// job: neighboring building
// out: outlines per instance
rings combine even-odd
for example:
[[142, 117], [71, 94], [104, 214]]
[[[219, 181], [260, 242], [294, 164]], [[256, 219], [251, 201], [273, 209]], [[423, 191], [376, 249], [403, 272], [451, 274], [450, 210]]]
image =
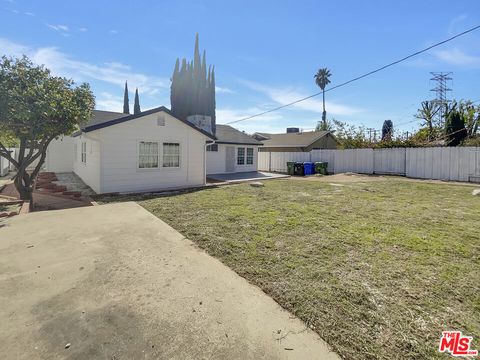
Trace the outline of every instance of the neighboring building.
[[281, 134], [259, 133], [255, 133], [253, 137], [264, 144], [259, 150], [261, 152], [309, 152], [315, 149], [337, 149], [337, 141], [331, 132], [327, 131], [320, 131], [300, 132], [298, 128], [287, 128], [287, 132]]
[[207, 174], [213, 174], [230, 173], [258, 171], [258, 150], [262, 143], [250, 136], [228, 125], [216, 125], [216, 140], [214, 144], [207, 146]]
[[174, 117], [168, 108], [160, 107], [134, 115], [95, 110], [91, 120], [71, 137], [65, 136], [52, 142], [48, 149], [45, 165], [47, 171], [62, 172], [73, 171], [89, 186], [97, 193], [154, 191], [201, 186], [206, 183], [206, 173], [213, 174], [257, 171], [257, 152], [261, 143], [246, 134], [226, 125], [216, 125], [216, 136], [212, 135], [211, 117], [195, 115], [183, 120]]

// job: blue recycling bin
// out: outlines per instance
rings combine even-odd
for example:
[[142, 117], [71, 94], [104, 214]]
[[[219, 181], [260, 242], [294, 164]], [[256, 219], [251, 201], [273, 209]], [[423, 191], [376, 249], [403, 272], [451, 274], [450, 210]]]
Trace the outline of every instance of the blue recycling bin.
[[312, 162], [305, 162], [303, 163], [304, 167], [304, 175], [313, 175], [315, 172], [314, 163]]

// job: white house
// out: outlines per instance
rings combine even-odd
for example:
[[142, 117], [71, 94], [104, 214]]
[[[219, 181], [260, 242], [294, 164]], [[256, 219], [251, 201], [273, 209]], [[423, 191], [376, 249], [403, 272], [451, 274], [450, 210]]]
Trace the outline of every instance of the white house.
[[259, 141], [229, 126], [216, 125], [216, 137], [211, 132], [211, 119], [196, 115], [186, 120], [177, 119], [166, 107], [160, 107], [135, 115], [95, 110], [92, 119], [71, 137], [66, 136], [51, 143], [47, 151], [45, 166], [47, 171], [62, 172], [73, 171], [97, 193], [151, 191], [195, 187], [205, 185], [207, 173], [211, 174], [256, 171]]
[[217, 174], [258, 171], [258, 149], [263, 143], [246, 134], [230, 126], [216, 124], [215, 143], [207, 146], [207, 175]]

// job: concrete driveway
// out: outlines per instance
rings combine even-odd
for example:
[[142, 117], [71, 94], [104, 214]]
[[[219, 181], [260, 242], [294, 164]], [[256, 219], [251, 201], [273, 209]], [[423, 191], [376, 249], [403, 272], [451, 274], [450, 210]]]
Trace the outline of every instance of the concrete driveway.
[[263, 359], [337, 359], [317, 334], [307, 329], [303, 323], [279, 306], [270, 298], [218, 261], [200, 250], [190, 241], [135, 203], [123, 203], [109, 205], [33, 213], [8, 219], [0, 229], [0, 339], [2, 358], [9, 359]]

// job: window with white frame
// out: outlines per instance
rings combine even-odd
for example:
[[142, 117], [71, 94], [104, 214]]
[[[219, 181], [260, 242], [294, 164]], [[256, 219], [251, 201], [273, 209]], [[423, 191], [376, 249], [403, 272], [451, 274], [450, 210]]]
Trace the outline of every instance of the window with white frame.
[[240, 147], [238, 148], [237, 149], [237, 165], [244, 165], [245, 163], [245, 148], [241, 147]]
[[86, 150], [87, 146], [86, 142], [82, 142], [81, 145], [81, 162], [85, 164], [86, 164]]
[[247, 165], [251, 165], [253, 164], [254, 156], [254, 149], [252, 148], [247, 148], [247, 154], [246, 161]]
[[178, 143], [163, 143], [163, 167], [179, 167], [180, 165], [180, 144]]
[[158, 168], [158, 142], [141, 141], [139, 144], [139, 168], [145, 169], [152, 168]]

